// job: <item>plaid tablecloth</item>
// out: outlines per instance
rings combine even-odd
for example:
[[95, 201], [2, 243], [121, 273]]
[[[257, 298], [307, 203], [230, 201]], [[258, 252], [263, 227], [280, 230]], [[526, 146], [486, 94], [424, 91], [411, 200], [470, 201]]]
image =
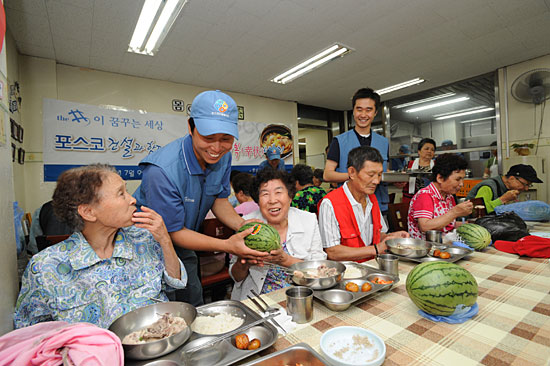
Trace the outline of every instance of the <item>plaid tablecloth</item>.
[[[304, 341], [320, 352], [319, 342], [323, 332], [333, 327], [348, 325], [364, 327], [377, 333], [386, 342], [387, 354], [384, 365], [516, 365], [520, 366], [537, 365], [550, 365], [550, 264], [548, 259], [524, 258], [501, 252], [490, 247], [483, 252], [476, 252], [470, 257], [457, 262], [475, 276], [479, 286], [478, 306], [480, 311], [474, 318], [462, 324], [434, 323], [418, 315], [417, 308], [408, 297], [405, 287], [406, 276], [416, 263], [399, 261], [400, 282], [391, 289], [343, 312], [333, 312], [315, 299], [314, 306], [314, 317], [310, 323], [297, 326], [295, 330], [285, 336], [280, 336], [276, 343], [262, 354], [270, 353]], [[286, 306], [284, 289], [262, 296], [268, 303]], [[377, 268], [376, 262], [371, 261], [366, 264]], [[247, 299], [246, 304], [254, 309]]]

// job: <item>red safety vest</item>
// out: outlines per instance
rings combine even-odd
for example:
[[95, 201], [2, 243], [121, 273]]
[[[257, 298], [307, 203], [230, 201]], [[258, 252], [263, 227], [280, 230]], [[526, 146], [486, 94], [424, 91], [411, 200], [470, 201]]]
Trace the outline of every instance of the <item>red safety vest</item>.
[[[352, 247], [361, 247], [366, 246], [361, 237], [361, 233], [358, 226], [351, 204], [348, 199], [342, 186], [326, 195], [323, 199], [329, 199], [331, 202], [334, 210], [335, 216], [339, 224], [341, 239], [341, 245]], [[378, 202], [375, 195], [371, 194], [369, 198], [373, 205], [371, 212], [373, 225], [373, 244], [375, 245], [380, 242], [381, 224], [381, 217]], [[356, 262], [363, 262], [371, 259], [375, 257], [369, 257]]]

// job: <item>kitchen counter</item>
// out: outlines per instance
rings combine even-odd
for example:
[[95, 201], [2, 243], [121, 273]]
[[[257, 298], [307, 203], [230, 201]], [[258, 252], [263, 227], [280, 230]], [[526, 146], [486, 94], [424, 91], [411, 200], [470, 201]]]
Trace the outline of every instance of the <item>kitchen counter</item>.
[[[323, 332], [333, 327], [350, 325], [363, 327], [375, 332], [385, 341], [387, 348], [385, 366], [396, 365], [546, 365], [550, 363], [550, 295], [548, 288], [550, 273], [550, 263], [548, 259], [520, 257], [502, 252], [491, 247], [481, 252], [474, 252], [470, 258], [456, 262], [471, 272], [477, 280], [479, 287], [478, 305], [479, 313], [472, 319], [462, 324], [452, 324], [433, 322], [418, 315], [417, 308], [408, 297], [405, 287], [406, 276], [415, 265], [410, 262], [399, 262], [400, 281], [392, 289], [343, 312], [332, 312], [315, 299], [313, 321], [300, 325], [288, 335], [279, 337], [275, 344], [262, 354], [268, 353], [283, 349], [303, 341], [320, 353], [319, 343]], [[285, 307], [285, 289], [262, 296], [271, 305], [276, 304]], [[372, 260], [365, 264], [376, 267], [377, 263]], [[247, 299], [246, 304], [254, 308]]]

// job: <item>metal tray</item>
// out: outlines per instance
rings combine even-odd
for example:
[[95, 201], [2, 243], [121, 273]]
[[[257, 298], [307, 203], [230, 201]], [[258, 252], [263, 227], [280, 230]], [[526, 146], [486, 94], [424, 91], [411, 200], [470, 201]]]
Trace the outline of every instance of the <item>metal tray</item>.
[[[457, 246], [447, 246], [442, 244], [442, 245], [433, 246], [427, 256], [416, 258], [407, 257], [395, 254], [400, 260], [417, 262], [419, 263], [433, 261], [444, 261], [453, 263], [471, 254], [475, 251], [473, 250]], [[451, 257], [447, 259], [432, 256], [434, 249], [438, 249], [442, 251], [446, 251], [450, 253]]]
[[[192, 348], [221, 335], [204, 335], [193, 332], [190, 338], [184, 345], [167, 355], [154, 359], [143, 361], [137, 361], [127, 360], [124, 365], [131, 366], [176, 366], [181, 365], [204, 366], [214, 366], [229, 365], [246, 358], [271, 346], [276, 341], [278, 334], [277, 329], [269, 323], [265, 322], [260, 325], [250, 328], [244, 331], [250, 339], [257, 338], [261, 340], [261, 345], [258, 349], [252, 350], [241, 350], [235, 347], [234, 342], [235, 336], [229, 337], [214, 345], [189, 354], [185, 363], [184, 350]], [[227, 313], [244, 319], [242, 326], [245, 326], [257, 320], [261, 319], [261, 316], [239, 301], [228, 300], [224, 300], [197, 307], [198, 315], [210, 315], [222, 313]]]
[[[360, 264], [353, 262], [344, 262], [346, 266], [350, 265], [359, 266], [366, 271], [366, 275], [362, 277], [353, 279], [343, 279], [338, 285], [333, 288], [325, 290], [315, 290], [313, 296], [324, 304], [328, 308], [334, 311], [342, 311], [348, 309], [352, 304], [356, 304], [383, 291], [391, 289], [391, 287], [399, 281], [399, 277], [370, 266]], [[374, 283], [369, 280], [377, 276], [392, 280], [392, 283], [383, 285]], [[359, 287], [359, 292], [354, 292], [348, 291], [344, 288], [348, 282], [355, 282]], [[361, 292], [361, 287], [365, 282], [369, 282], [372, 287], [370, 291], [366, 292]], [[333, 300], [338, 299], [338, 301]]]
[[299, 343], [292, 346], [265, 356], [243, 365], [244, 366], [263, 366], [286, 365], [294, 365], [299, 362], [305, 366], [330, 366], [330, 363], [323, 359], [322, 356], [306, 343]]

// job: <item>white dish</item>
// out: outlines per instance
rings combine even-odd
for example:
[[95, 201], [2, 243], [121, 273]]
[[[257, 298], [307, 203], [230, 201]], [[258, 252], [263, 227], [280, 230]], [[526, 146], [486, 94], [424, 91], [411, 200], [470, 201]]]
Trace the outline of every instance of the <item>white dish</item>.
[[320, 341], [320, 347], [323, 354], [328, 359], [334, 364], [340, 366], [379, 366], [384, 362], [386, 354], [386, 346], [382, 339], [374, 333], [364, 328], [351, 326], [344, 326], [331, 329], [324, 333]]

